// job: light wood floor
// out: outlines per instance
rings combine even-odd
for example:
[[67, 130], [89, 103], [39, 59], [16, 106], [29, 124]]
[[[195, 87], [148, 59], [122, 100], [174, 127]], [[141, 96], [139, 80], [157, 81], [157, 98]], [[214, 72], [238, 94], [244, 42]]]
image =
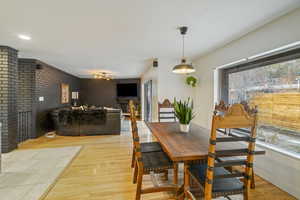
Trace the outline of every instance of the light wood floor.
[[[20, 149], [52, 148], [70, 146], [82, 146], [82, 150], [78, 155], [62, 174], [44, 199], [47, 200], [134, 200], [136, 187], [132, 182], [132, 169], [130, 168], [131, 156], [131, 137], [130, 132], [125, 132], [117, 136], [96, 136], [74, 137], [65, 137], [59, 136], [55, 138], [51, 139], [43, 137], [28, 141], [20, 145]], [[294, 200], [297, 199], [289, 195], [273, 185], [265, 181], [259, 177], [256, 178], [257, 189], [251, 191], [251, 199], [260, 200]], [[172, 194], [168, 193], [158, 193], [143, 195], [141, 199], [150, 200], [161, 200], [172, 199]], [[144, 124], [140, 124], [140, 133], [143, 140], [148, 141], [152, 139], [151, 135]], [[146, 177], [144, 182], [146, 186], [151, 184], [150, 178]]]

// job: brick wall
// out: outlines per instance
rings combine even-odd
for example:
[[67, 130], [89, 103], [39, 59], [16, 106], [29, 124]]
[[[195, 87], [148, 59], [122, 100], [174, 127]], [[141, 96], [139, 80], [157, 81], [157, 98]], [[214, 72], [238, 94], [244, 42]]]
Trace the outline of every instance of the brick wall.
[[18, 95], [17, 93], [18, 99], [18, 111], [31, 111], [33, 107], [35, 96], [34, 98], [35, 92], [35, 71], [36, 67], [35, 60], [29, 59], [19, 59], [18, 62]]
[[[19, 112], [32, 110], [31, 132], [30, 137], [35, 138], [45, 134], [47, 132], [54, 130], [52, 120], [50, 115], [50, 111], [55, 108], [67, 106], [71, 105], [71, 91], [79, 91], [80, 79], [76, 77], [47, 64], [35, 59], [19, 59], [19, 83], [18, 104], [18, 108]], [[70, 88], [70, 102], [67, 104], [61, 104], [61, 84], [63, 83], [69, 84]], [[44, 101], [39, 101], [39, 97], [44, 97]]]
[[17, 108], [18, 106], [19, 120], [18, 118], [19, 124], [19, 129], [18, 134], [26, 134], [25, 138], [22, 139], [35, 138], [36, 136], [36, 120], [34, 120], [36, 116], [36, 105], [35, 107], [36, 101], [35, 91], [36, 67], [36, 60], [32, 59], [18, 59], [18, 91], [17, 95], [18, 99], [18, 103]]
[[17, 50], [9, 47], [4, 46], [0, 46], [0, 120], [2, 123], [2, 152], [8, 152], [17, 147], [17, 127], [18, 123], [17, 108], [17, 89], [18, 69], [17, 65], [18, 60], [17, 59]]
[[[18, 139], [25, 131], [29, 138], [35, 138], [44, 134], [49, 131], [53, 130], [53, 126], [50, 115], [50, 111], [55, 108], [67, 106], [71, 105], [71, 91], [79, 91], [80, 79], [74, 76], [34, 59], [17, 59], [17, 51], [9, 47], [4, 46], [0, 46], [0, 120], [2, 123], [2, 148], [3, 152], [9, 152], [17, 147]], [[66, 104], [61, 104], [61, 84], [64, 83], [69, 84], [70, 88], [70, 102]], [[38, 97], [44, 97], [44, 101], [40, 102]], [[21, 115], [28, 112], [30, 116]], [[41, 69], [36, 69], [38, 64]]]

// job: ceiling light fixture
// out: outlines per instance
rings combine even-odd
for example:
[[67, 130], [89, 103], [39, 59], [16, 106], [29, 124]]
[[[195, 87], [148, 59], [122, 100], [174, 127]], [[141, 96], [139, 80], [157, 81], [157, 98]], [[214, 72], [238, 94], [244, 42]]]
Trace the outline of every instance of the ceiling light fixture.
[[188, 29], [188, 27], [184, 26], [179, 28], [180, 32], [183, 37], [183, 48], [182, 55], [181, 64], [175, 66], [172, 71], [174, 72], [172, 73], [183, 74], [187, 74], [195, 72], [195, 68], [190, 64], [186, 63], [186, 59], [184, 54], [185, 48], [184, 50], [185, 46], [184, 45], [185, 35]]
[[111, 74], [104, 72], [97, 72], [99, 73], [95, 73], [94, 76], [95, 80], [96, 79], [111, 80], [112, 78], [112, 74]]
[[27, 35], [19, 34], [18, 37], [23, 40], [31, 40], [31, 37]]

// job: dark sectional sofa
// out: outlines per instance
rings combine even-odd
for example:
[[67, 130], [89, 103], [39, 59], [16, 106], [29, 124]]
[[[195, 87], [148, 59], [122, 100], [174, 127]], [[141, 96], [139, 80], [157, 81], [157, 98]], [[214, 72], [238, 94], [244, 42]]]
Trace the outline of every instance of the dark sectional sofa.
[[91, 135], [99, 135], [116, 134], [120, 134], [121, 128], [121, 111], [118, 109], [106, 109], [104, 108], [100, 109], [78, 110], [79, 109], [74, 110], [70, 108], [59, 108], [61, 109], [56, 109], [52, 111], [51, 115], [53, 119], [56, 131], [58, 135], [70, 136]]

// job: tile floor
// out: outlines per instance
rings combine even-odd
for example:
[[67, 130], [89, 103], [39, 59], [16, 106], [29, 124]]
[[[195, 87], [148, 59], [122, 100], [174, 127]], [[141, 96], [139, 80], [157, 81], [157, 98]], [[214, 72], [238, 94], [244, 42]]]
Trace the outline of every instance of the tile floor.
[[42, 195], [48, 191], [59, 176], [81, 149], [80, 145], [74, 147], [52, 148], [28, 150], [17, 150], [6, 154], [2, 154], [2, 172], [0, 175], [0, 200], [38, 200]]

